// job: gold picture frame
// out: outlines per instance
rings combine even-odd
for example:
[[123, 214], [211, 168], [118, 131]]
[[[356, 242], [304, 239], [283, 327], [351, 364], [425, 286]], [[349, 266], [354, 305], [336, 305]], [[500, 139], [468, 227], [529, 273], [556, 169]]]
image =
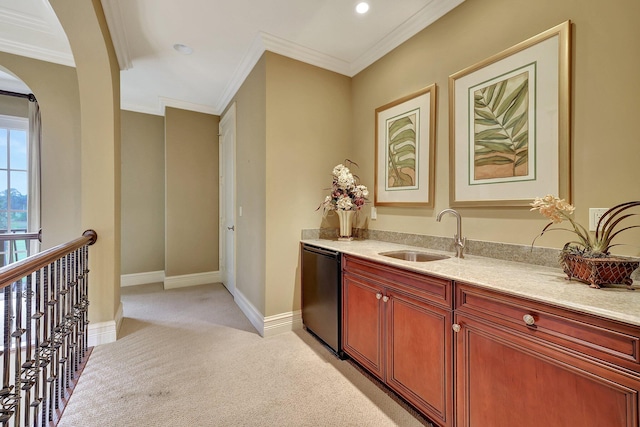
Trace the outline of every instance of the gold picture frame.
[[526, 206], [536, 197], [553, 194], [571, 202], [570, 120], [570, 40], [571, 22], [567, 21], [461, 71], [449, 76], [450, 156], [450, 206]]
[[433, 207], [434, 203], [436, 104], [437, 88], [433, 83], [428, 87], [380, 107], [375, 110], [375, 161], [374, 206], [408, 206]]

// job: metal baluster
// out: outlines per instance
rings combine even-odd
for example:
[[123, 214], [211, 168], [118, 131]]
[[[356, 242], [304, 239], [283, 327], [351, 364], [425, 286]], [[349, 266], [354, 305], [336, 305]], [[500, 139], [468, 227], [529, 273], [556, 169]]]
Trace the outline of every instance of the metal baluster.
[[87, 276], [89, 272], [88, 267], [88, 247], [84, 246], [79, 249], [80, 263], [80, 274], [79, 279], [80, 285], [81, 307], [81, 333], [82, 337], [81, 348], [81, 356], [83, 360], [86, 356], [86, 352], [88, 343], [88, 328], [87, 326], [89, 322], [87, 318], [88, 305]]
[[0, 411], [0, 421], [6, 426], [14, 411], [6, 408], [5, 404], [11, 397], [12, 388], [10, 384], [11, 343], [10, 334], [11, 319], [12, 315], [11, 310], [11, 286], [4, 287], [4, 313], [3, 358], [3, 363], [2, 367], [3, 371], [3, 387], [0, 393], [0, 398], [3, 407]]
[[41, 296], [37, 300], [43, 304], [41, 306], [42, 316], [40, 320], [42, 337], [39, 359], [41, 362], [42, 369], [41, 374], [42, 398], [41, 413], [41, 425], [43, 426], [47, 425], [48, 419], [48, 391], [47, 387], [49, 364], [47, 355], [48, 349], [48, 336], [47, 332], [48, 320], [48, 285], [50, 270], [50, 266], [43, 267]]
[[22, 285], [21, 280], [14, 282], [12, 286], [14, 290], [15, 298], [13, 299], [15, 316], [14, 317], [14, 329], [12, 333], [15, 344], [14, 358], [15, 406], [15, 412], [14, 416], [15, 422], [19, 423], [21, 416], [21, 389], [22, 357], [21, 338], [24, 332], [22, 325]]
[[53, 410], [57, 410], [59, 408], [60, 396], [59, 392], [60, 376], [60, 326], [61, 322], [60, 309], [60, 276], [61, 264], [60, 260], [56, 260], [54, 269], [55, 273], [52, 285], [52, 298], [51, 302], [53, 310], [52, 338], [54, 343], [52, 363], [52, 370], [54, 371], [52, 385], [53, 385], [52, 406], [52, 418], [53, 416]]
[[41, 341], [42, 314], [42, 306], [41, 302], [42, 296], [42, 269], [35, 272], [35, 287], [34, 291], [35, 303], [35, 313], [33, 314], [35, 335], [34, 340], [34, 367], [35, 373], [34, 398], [31, 404], [33, 412], [33, 427], [38, 427], [38, 416], [42, 401], [41, 390], [40, 390], [42, 382], [41, 372], [41, 349], [40, 345]]
[[34, 384], [33, 381], [33, 371], [34, 365], [32, 357], [33, 332], [32, 329], [33, 325], [32, 318], [33, 313], [32, 300], [33, 295], [32, 284], [33, 274], [30, 274], [25, 278], [26, 282], [26, 288], [24, 292], [26, 300], [25, 326], [26, 332], [25, 361], [22, 366], [22, 375], [24, 394], [24, 426], [28, 426], [30, 423], [30, 418], [31, 414], [29, 410], [31, 399], [31, 390]]
[[71, 272], [73, 279], [71, 283], [71, 304], [74, 322], [72, 332], [72, 349], [73, 361], [72, 365], [73, 369], [73, 378], [76, 379], [76, 374], [79, 368], [79, 351], [78, 346], [79, 342], [78, 338], [79, 328], [78, 294], [78, 277], [77, 254], [77, 250], [70, 254], [71, 266]]
[[46, 322], [46, 337], [48, 346], [47, 351], [47, 357], [48, 365], [47, 369], [48, 373], [47, 380], [48, 387], [47, 394], [47, 414], [45, 422], [47, 423], [53, 419], [53, 404], [55, 397], [54, 383], [55, 375], [55, 364], [53, 359], [55, 349], [54, 344], [54, 323], [55, 321], [54, 310], [52, 302], [52, 295], [55, 285], [55, 263], [52, 263], [49, 268], [48, 281], [46, 295], [46, 312], [45, 316]]

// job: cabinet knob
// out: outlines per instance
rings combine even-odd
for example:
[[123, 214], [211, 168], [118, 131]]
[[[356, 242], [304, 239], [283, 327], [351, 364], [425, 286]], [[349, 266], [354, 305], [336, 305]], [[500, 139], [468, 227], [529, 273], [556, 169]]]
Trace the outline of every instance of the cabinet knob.
[[525, 324], [529, 326], [533, 326], [535, 324], [535, 320], [533, 316], [529, 314], [527, 314], [523, 316], [523, 320]]
[[382, 298], [382, 294], [380, 293], [376, 293], [376, 299], [380, 300]]
[[389, 301], [389, 297], [388, 296], [384, 296], [382, 299], [385, 303]]
[[458, 332], [461, 330], [461, 326], [458, 324], [453, 324], [452, 327], [453, 331], [457, 333]]

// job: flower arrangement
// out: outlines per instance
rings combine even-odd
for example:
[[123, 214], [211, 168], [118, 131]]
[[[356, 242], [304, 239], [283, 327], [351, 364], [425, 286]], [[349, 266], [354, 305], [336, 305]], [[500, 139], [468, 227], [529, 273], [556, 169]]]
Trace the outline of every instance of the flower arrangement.
[[[628, 209], [640, 206], [640, 201], [635, 201], [618, 204], [606, 211], [597, 223], [595, 233], [591, 234], [585, 227], [578, 223], [571, 217], [575, 208], [564, 200], [552, 195], [548, 195], [542, 198], [537, 198], [530, 204], [532, 212], [536, 210], [552, 221], [543, 228], [538, 238], [546, 232], [554, 230], [562, 230], [574, 233], [578, 240], [567, 242], [562, 251], [581, 255], [585, 257], [598, 258], [608, 257], [610, 248], [618, 245], [612, 243], [613, 239], [623, 231], [640, 227], [639, 225], [621, 226], [622, 221], [637, 214], [628, 213]], [[552, 228], [553, 224], [562, 223], [565, 219], [570, 223], [571, 228]]]
[[[367, 200], [368, 190], [366, 186], [357, 184], [357, 177], [352, 174], [348, 167], [342, 164], [338, 164], [333, 168], [332, 175], [333, 179], [332, 181], [331, 194], [329, 194], [317, 209], [323, 208], [324, 211], [352, 211], [360, 210]], [[356, 166], [358, 165], [348, 159], [344, 161]]]

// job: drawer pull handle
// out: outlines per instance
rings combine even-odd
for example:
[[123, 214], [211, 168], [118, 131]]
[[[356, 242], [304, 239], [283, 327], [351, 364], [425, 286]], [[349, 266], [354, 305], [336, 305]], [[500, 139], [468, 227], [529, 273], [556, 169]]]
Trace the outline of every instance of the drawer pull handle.
[[389, 301], [389, 297], [387, 296], [385, 296], [381, 299], [383, 299], [383, 303], [384, 301], [385, 303]]
[[529, 314], [527, 314], [523, 316], [523, 320], [525, 324], [529, 326], [533, 326], [535, 324], [535, 320], [533, 316]]
[[380, 293], [376, 293], [376, 299], [380, 300], [382, 298], [382, 294]]
[[458, 324], [453, 324], [452, 327], [453, 331], [457, 333], [458, 332], [461, 330], [461, 326]]

